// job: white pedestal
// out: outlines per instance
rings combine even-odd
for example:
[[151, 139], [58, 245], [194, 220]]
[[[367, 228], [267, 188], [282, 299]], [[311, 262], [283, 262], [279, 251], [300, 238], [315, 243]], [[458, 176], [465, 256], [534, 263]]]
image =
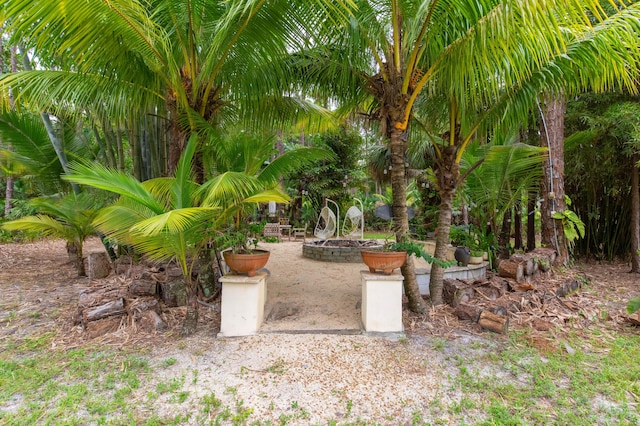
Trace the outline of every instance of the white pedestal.
[[362, 305], [361, 309], [362, 321], [364, 327], [367, 332], [403, 332], [402, 315], [402, 306], [403, 276], [399, 273], [393, 273], [390, 275], [376, 274], [365, 271], [361, 271], [362, 293]]
[[220, 279], [222, 283], [221, 312], [221, 324], [219, 337], [245, 336], [255, 334], [262, 323], [264, 316], [264, 309], [266, 298], [266, 273], [262, 272], [252, 277], [241, 275], [226, 275]]

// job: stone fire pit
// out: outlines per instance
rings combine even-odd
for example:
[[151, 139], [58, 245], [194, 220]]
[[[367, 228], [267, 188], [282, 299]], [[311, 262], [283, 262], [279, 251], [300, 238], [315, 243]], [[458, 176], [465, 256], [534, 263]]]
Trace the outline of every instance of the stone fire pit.
[[303, 244], [303, 257], [326, 262], [345, 263], [363, 263], [360, 252], [362, 248], [371, 249], [382, 248], [382, 244], [374, 240], [358, 240], [336, 239], [325, 240], [309, 242]]

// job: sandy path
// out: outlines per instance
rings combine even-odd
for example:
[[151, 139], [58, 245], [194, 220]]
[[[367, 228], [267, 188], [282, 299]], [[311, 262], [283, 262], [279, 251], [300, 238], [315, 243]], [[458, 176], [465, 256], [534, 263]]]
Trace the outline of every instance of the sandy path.
[[361, 293], [360, 272], [365, 266], [361, 263], [329, 263], [302, 258], [302, 241], [292, 242], [285, 241], [278, 243], [260, 245], [272, 252], [267, 267], [271, 274], [267, 281], [267, 302], [265, 308], [266, 320], [259, 331], [264, 332], [317, 330], [351, 332], [360, 330], [360, 307]]

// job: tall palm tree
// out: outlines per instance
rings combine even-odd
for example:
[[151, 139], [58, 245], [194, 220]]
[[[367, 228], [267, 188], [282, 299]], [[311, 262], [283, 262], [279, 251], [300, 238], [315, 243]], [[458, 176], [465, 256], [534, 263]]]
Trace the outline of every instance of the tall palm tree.
[[[207, 0], [91, 0], [73, 5], [45, 0], [1, 0], [1, 5], [7, 20], [7, 30], [18, 39], [25, 40], [43, 62], [55, 65], [55, 70], [35, 70], [12, 74], [4, 78], [4, 84], [20, 88], [20, 96], [29, 100], [30, 105], [49, 110], [72, 107], [80, 111], [93, 109], [119, 120], [153, 111], [167, 117], [171, 136], [168, 159], [168, 172], [174, 170], [190, 134], [208, 124], [220, 129], [235, 119], [281, 112], [259, 102], [260, 95], [280, 95], [278, 75], [287, 72], [278, 63], [291, 47], [305, 42], [306, 26], [322, 22], [330, 12], [332, 19], [345, 19], [344, 4], [350, 2], [322, 0], [293, 2], [286, 0], [241, 0], [237, 1]], [[197, 171], [201, 182], [203, 178], [200, 165]]]
[[[411, 116], [418, 111], [430, 126], [436, 157], [436, 172], [441, 200], [435, 256], [444, 260], [449, 239], [452, 204], [456, 190], [473, 166], [461, 172], [460, 163], [465, 150], [482, 126], [490, 129], [501, 123], [512, 125], [522, 120], [535, 103], [531, 101], [531, 87], [535, 96], [543, 88], [558, 82], [558, 62], [569, 68], [569, 53], [582, 68], [574, 69], [576, 88], [591, 80], [597, 81], [602, 87], [613, 84], [616, 78], [623, 76], [630, 82], [626, 67], [635, 54], [630, 46], [638, 44], [627, 31], [635, 25], [636, 4], [617, 5], [618, 19], [609, 20], [597, 1], [583, 0], [554, 1], [492, 0], [371, 1], [359, 0], [357, 11], [347, 25], [322, 28], [317, 37], [317, 43], [297, 57], [297, 64], [310, 91], [341, 100], [341, 111], [363, 110], [380, 123], [380, 130], [388, 142], [392, 161], [391, 181], [393, 190], [396, 239], [405, 239], [408, 229], [405, 199], [406, 158]], [[402, 268], [410, 309], [424, 312], [425, 306], [419, 295], [412, 262]], [[433, 304], [441, 303], [443, 269], [434, 264], [431, 274], [431, 295]], [[590, 40], [593, 44], [574, 51], [568, 48], [580, 40]], [[610, 66], [606, 73], [591, 72], [595, 65], [602, 65], [608, 61]], [[594, 31], [602, 23], [603, 37]]]

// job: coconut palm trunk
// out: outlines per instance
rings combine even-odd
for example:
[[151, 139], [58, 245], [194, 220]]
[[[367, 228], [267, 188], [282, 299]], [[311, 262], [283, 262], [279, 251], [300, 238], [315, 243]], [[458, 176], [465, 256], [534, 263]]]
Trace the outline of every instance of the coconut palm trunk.
[[[460, 166], [455, 160], [457, 150], [456, 146], [449, 146], [444, 151], [442, 157], [438, 162], [436, 172], [439, 192], [441, 199], [439, 210], [435, 252], [434, 257], [442, 260], [446, 259], [447, 252], [450, 241], [450, 230], [452, 219], [453, 202], [456, 190], [459, 184], [460, 172]], [[443, 303], [443, 285], [444, 269], [439, 265], [435, 263], [432, 266], [430, 278], [430, 290], [431, 300], [433, 305], [438, 305]]]
[[[391, 180], [393, 203], [393, 230], [397, 241], [402, 241], [406, 239], [409, 233], [409, 227], [406, 198], [406, 183], [405, 156], [407, 145], [405, 139], [405, 131], [396, 128], [392, 128], [389, 133], [392, 169], [391, 170]], [[401, 269], [404, 279], [404, 289], [408, 299], [410, 310], [417, 313], [426, 313], [427, 307], [420, 293], [415, 272], [415, 265], [412, 257], [408, 255], [407, 260]]]

